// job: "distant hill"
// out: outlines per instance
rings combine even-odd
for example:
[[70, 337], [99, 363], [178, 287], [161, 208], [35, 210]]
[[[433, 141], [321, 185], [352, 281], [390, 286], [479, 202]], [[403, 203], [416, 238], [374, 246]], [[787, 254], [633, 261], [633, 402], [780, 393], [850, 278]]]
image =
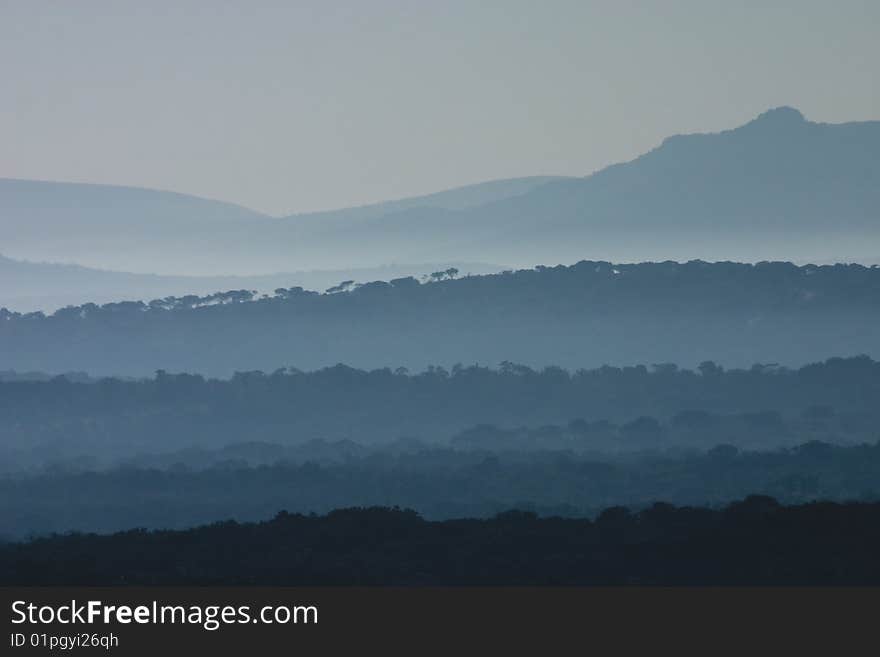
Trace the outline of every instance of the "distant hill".
[[[210, 271], [219, 254], [212, 252], [214, 235], [244, 235], [243, 229], [271, 221], [269, 217], [236, 205], [175, 193], [127, 187], [6, 179], [0, 179], [0, 240], [5, 255], [26, 260], [74, 263], [109, 269], [164, 272]], [[223, 266], [214, 271], [223, 272]]]
[[235, 206], [176, 194], [121, 188], [5, 180], [0, 183], [0, 240], [6, 255], [33, 260], [70, 262], [123, 270], [165, 273], [232, 274], [380, 266], [390, 262], [489, 261], [524, 266], [573, 262], [586, 258], [627, 262], [646, 260], [790, 260], [800, 262], [855, 261], [874, 264], [880, 256], [880, 121], [834, 124], [810, 122], [796, 109], [784, 107], [768, 111], [743, 126], [719, 133], [670, 136], [655, 149], [629, 162], [613, 165], [585, 178], [530, 178], [498, 181], [415, 198], [338, 211], [272, 218]]
[[362, 220], [414, 209], [425, 209], [464, 210], [525, 194], [546, 183], [572, 179], [567, 177], [553, 176], [532, 176], [512, 179], [501, 179], [452, 189], [421, 196], [383, 202], [347, 209], [291, 215], [287, 218], [300, 221], [317, 220], [328, 222], [343, 220]]
[[159, 369], [226, 376], [238, 371], [259, 369], [268, 372], [287, 365], [310, 369], [341, 363], [360, 368], [450, 366], [457, 363], [493, 365], [509, 360], [536, 367], [554, 364], [569, 368], [646, 363], [674, 363], [690, 367], [709, 359], [727, 366], [748, 367], [758, 362], [797, 365], [830, 357], [863, 354], [880, 358], [880, 268], [851, 265], [797, 267], [789, 263], [649, 263], [630, 265], [585, 260], [575, 265], [421, 283], [411, 277], [372, 283], [327, 294], [288, 288], [264, 300], [240, 293], [174, 299], [153, 303], [90, 304], [61, 310], [50, 317], [0, 312], [0, 369], [49, 372], [83, 371], [93, 374], [145, 375]]
[[[495, 181], [463, 187], [430, 195], [329, 212], [313, 213], [282, 221], [235, 205], [176, 193], [117, 186], [0, 179], [0, 243], [6, 256], [38, 262], [73, 263], [103, 269], [133, 272], [222, 276], [256, 274], [269, 275], [279, 271], [332, 270], [350, 269], [346, 257], [309, 255], [310, 245], [301, 240], [307, 226], [319, 222], [324, 230], [336, 229], [342, 238], [350, 223], [416, 208], [433, 211], [460, 210], [521, 194], [559, 177], [534, 177]], [[387, 267], [390, 263], [408, 262], [406, 252], [394, 253], [384, 249], [380, 258], [369, 258], [371, 264], [355, 268]], [[433, 257], [423, 262], [439, 262]], [[462, 261], [454, 257], [449, 263]]]
[[102, 304], [126, 300], [148, 301], [169, 296], [204, 295], [222, 291], [245, 289], [270, 294], [276, 289], [300, 286], [308, 290], [322, 291], [343, 281], [350, 280], [359, 283], [409, 276], [419, 277], [453, 267], [464, 273], [482, 274], [500, 271], [503, 267], [484, 263], [402, 264], [360, 269], [303, 271], [244, 277], [228, 276], [164, 276], [93, 269], [75, 265], [30, 262], [14, 260], [0, 255], [0, 306], [19, 312], [43, 311], [50, 312], [66, 306], [90, 303]]

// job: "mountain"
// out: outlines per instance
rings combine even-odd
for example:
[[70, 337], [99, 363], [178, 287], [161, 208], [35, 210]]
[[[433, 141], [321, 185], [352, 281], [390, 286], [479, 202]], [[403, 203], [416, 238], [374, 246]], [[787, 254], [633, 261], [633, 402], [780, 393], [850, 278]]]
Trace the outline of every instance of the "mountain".
[[287, 272], [258, 276], [165, 276], [93, 269], [75, 265], [30, 262], [11, 259], [0, 255], [0, 307], [20, 312], [53, 311], [66, 306], [93, 303], [101, 304], [126, 300], [148, 301], [171, 296], [204, 295], [222, 291], [246, 289], [264, 293], [271, 293], [278, 288], [300, 286], [308, 290], [322, 291], [343, 281], [349, 280], [360, 283], [410, 276], [419, 277], [454, 267], [463, 273], [481, 274], [498, 272], [504, 267], [480, 263], [461, 263], [397, 265], [358, 269]]
[[298, 270], [379, 266], [392, 262], [490, 261], [523, 266], [577, 261], [586, 258], [628, 262], [659, 259], [764, 260], [878, 262], [880, 250], [880, 121], [836, 124], [810, 122], [796, 109], [784, 107], [768, 111], [743, 126], [719, 133], [672, 136], [636, 160], [611, 166], [584, 178], [533, 178], [498, 181], [427, 196], [345, 210], [272, 218], [231, 205], [160, 192], [104, 187], [4, 181], [0, 188], [0, 240], [7, 255], [34, 260], [53, 260], [135, 271], [170, 273], [235, 274]]
[[289, 288], [265, 299], [239, 292], [201, 297], [195, 296], [146, 304], [133, 302], [65, 308], [49, 316], [16, 314], [0, 309], [0, 369], [54, 373], [80, 371], [95, 375], [148, 375], [159, 369], [223, 376], [258, 369], [269, 373], [287, 365], [309, 370], [339, 363], [366, 369], [403, 366], [417, 371], [434, 364], [450, 368], [457, 363], [491, 365], [509, 361], [540, 368], [552, 364], [572, 369], [640, 363], [673, 363], [690, 367], [711, 359], [725, 366], [748, 367], [760, 362], [793, 366], [834, 356], [880, 355], [880, 268], [857, 265], [797, 266], [790, 263], [743, 264], [722, 262], [616, 264], [584, 260], [574, 265], [420, 283], [415, 278], [403, 278], [322, 294]]
[[[6, 256], [38, 262], [74, 263], [95, 268], [132, 272], [221, 276], [259, 274], [293, 271], [350, 269], [347, 260], [331, 253], [318, 257], [308, 254], [309, 244], [299, 242], [304, 225], [317, 222], [344, 232], [350, 224], [414, 208], [449, 211], [464, 209], [521, 194], [558, 177], [533, 177], [496, 181], [458, 188], [430, 195], [329, 212], [300, 215], [286, 220], [270, 217], [236, 205], [176, 193], [117, 186], [0, 179], [0, 243]], [[371, 258], [367, 268], [384, 267], [390, 263], [409, 262], [403, 253], [390, 253], [386, 248], [380, 258]], [[408, 264], [405, 273], [398, 271], [396, 275], [416, 273]], [[423, 262], [439, 262], [431, 257]], [[455, 257], [448, 262], [462, 262]]]
[[667, 259], [795, 260], [812, 262], [843, 261], [880, 262], [880, 122], [828, 124], [807, 121], [799, 111], [783, 107], [767, 112], [739, 128], [715, 134], [678, 135], [666, 139], [659, 147], [632, 161], [608, 167], [588, 177], [550, 181], [523, 194], [458, 211], [411, 209], [324, 232], [313, 226], [307, 242], [313, 254], [332, 248], [356, 259], [360, 253], [379, 254], [389, 248], [417, 258], [420, 254], [455, 252], [461, 258], [481, 257], [528, 265], [540, 262], [547, 264], [589, 258], [628, 261]]

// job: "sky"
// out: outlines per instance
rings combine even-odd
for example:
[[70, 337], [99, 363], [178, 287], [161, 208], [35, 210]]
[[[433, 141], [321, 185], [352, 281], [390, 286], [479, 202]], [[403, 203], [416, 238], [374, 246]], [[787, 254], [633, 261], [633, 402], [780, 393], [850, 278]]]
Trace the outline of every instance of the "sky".
[[333, 1], [88, 1], [0, 0], [0, 177], [120, 184], [178, 191], [234, 202], [274, 215], [342, 207], [421, 194], [492, 179], [539, 174], [583, 175], [649, 150], [670, 134], [716, 131], [741, 125], [769, 107], [796, 106], [811, 120], [833, 122], [879, 119], [880, 1], [613, 1]]

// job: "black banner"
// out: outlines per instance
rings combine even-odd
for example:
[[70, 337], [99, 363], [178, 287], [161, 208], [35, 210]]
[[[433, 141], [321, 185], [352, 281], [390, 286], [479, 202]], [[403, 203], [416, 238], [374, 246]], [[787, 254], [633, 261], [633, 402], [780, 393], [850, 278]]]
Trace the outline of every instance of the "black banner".
[[5, 631], [2, 654], [17, 655], [65, 653], [130, 655], [185, 654], [274, 654], [303, 651], [309, 654], [337, 654], [354, 649], [410, 654], [441, 649], [467, 655], [479, 645], [494, 649], [540, 654], [607, 649], [625, 651], [694, 649], [707, 654], [729, 649], [771, 651], [787, 654], [799, 647], [853, 655], [876, 650], [874, 632], [880, 589], [641, 588], [12, 588], [2, 589]]

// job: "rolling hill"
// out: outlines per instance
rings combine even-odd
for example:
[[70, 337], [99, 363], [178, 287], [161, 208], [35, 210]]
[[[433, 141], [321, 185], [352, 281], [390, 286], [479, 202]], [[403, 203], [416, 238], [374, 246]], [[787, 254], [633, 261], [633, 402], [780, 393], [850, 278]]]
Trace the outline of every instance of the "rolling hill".
[[[307, 238], [314, 223], [338, 235], [342, 245], [350, 228], [364, 221], [418, 208], [420, 212], [461, 211], [483, 204], [518, 195], [559, 177], [532, 177], [488, 182], [418, 197], [334, 211], [314, 213], [282, 219], [270, 217], [236, 205], [170, 192], [115, 186], [0, 179], [0, 241], [5, 256], [19, 260], [72, 264], [118, 271], [175, 275], [226, 276], [275, 275], [279, 272], [329, 271], [383, 267], [407, 261], [405, 251], [393, 253], [384, 248], [379, 258], [353, 258], [353, 262], [370, 260], [368, 265], [351, 264], [343, 257], [308, 252], [314, 246]], [[423, 272], [424, 265], [405, 266], [390, 276]], [[430, 257], [424, 263], [444, 262]]]

